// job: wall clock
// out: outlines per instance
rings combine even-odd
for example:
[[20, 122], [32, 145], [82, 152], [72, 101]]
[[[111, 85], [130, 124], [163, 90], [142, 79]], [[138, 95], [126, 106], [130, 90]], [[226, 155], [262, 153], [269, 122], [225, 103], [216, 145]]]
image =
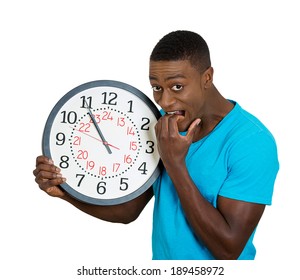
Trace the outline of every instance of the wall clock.
[[46, 122], [43, 135], [42, 144], [43, 154], [53, 160], [55, 164], [60, 167], [63, 175], [68, 181], [60, 186], [72, 196], [81, 201], [97, 205], [112, 205], [124, 203], [137, 197], [148, 189], [160, 174], [160, 160], [158, 152], [154, 127], [160, 115], [159, 111], [152, 101], [143, 93], [130, 85], [118, 81], [108, 80], [99, 80], [83, 84], [71, 90], [59, 100], [52, 110]]

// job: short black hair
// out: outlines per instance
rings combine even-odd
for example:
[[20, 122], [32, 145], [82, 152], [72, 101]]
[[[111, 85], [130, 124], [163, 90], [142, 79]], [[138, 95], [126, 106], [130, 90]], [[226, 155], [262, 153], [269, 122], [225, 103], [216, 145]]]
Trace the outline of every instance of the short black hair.
[[203, 72], [211, 66], [210, 54], [208, 46], [205, 40], [198, 34], [191, 31], [180, 30], [176, 31], [173, 31], [161, 38], [154, 48], [150, 56], [150, 61], [168, 61], [189, 60], [192, 66], [196, 68], [199, 72]]

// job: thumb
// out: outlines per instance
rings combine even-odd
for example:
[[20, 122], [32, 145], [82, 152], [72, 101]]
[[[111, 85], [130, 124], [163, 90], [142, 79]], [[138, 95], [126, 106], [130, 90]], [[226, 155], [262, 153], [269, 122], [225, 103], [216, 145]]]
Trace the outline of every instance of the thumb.
[[192, 140], [196, 130], [197, 126], [200, 124], [201, 120], [202, 119], [197, 118], [199, 119], [194, 120], [190, 126], [189, 128], [186, 136], [190, 138]]

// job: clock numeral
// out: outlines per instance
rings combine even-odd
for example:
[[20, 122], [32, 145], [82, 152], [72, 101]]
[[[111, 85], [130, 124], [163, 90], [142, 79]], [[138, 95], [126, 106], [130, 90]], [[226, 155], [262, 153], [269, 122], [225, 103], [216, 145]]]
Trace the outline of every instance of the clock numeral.
[[110, 111], [108, 112], [109, 111], [104, 111], [103, 113], [102, 120], [113, 120], [113, 119], [112, 115]]
[[112, 171], [114, 172], [118, 172], [119, 169], [121, 164], [119, 163], [113, 163], [113, 167]]
[[99, 182], [97, 186], [97, 190], [98, 194], [102, 195], [105, 194], [106, 190], [106, 182], [102, 181], [100, 182]]
[[131, 164], [133, 160], [131, 157], [131, 155], [126, 155], [125, 153], [124, 158], [124, 163]]
[[65, 155], [64, 155], [60, 157], [61, 161], [59, 165], [61, 168], [65, 169], [69, 167], [69, 162], [68, 164], [69, 158], [69, 157]]
[[86, 164], [86, 169], [88, 170], [92, 170], [95, 166], [95, 162], [93, 161], [87, 161]]
[[138, 146], [137, 147], [137, 142], [135, 141], [130, 141], [129, 149], [135, 151], [137, 150]]
[[133, 107], [133, 102], [131, 99], [129, 102], [128, 100], [129, 108], [128, 113], [133, 113], [132, 109]]
[[80, 186], [85, 176], [84, 174], [76, 174], [76, 178], [79, 177], [80, 177], [78, 182], [77, 187], [81, 187]]
[[78, 150], [77, 160], [78, 159], [82, 159], [86, 160], [88, 157], [88, 151], [84, 150]]
[[106, 93], [108, 92], [103, 92], [102, 94], [104, 98], [103, 102], [102, 103], [102, 104], [111, 105], [117, 105], [117, 101], [114, 101], [117, 99], [118, 95], [116, 93], [112, 92]]
[[138, 169], [141, 173], [143, 175], [147, 175], [147, 171], [148, 171], [146, 168], [146, 162], [143, 162], [139, 167]]
[[127, 127], [127, 135], [133, 135], [134, 137], [135, 133], [133, 127]]
[[62, 115], [62, 119], [61, 123], [64, 123], [75, 124], [77, 120], [77, 113], [75, 111], [71, 111], [67, 113], [66, 111], [62, 111], [61, 113]]
[[73, 145], [77, 145], [80, 146], [81, 144], [81, 137], [79, 136], [75, 136], [74, 138]]
[[83, 96], [79, 98], [82, 99], [82, 103], [81, 108], [92, 108], [91, 106], [92, 102], [92, 98], [91, 96], [87, 97], [86, 96]]
[[[101, 120], [100, 114], [92, 114], [97, 124], [98, 124], [102, 121]], [[92, 123], [93, 125], [93, 121], [91, 118], [88, 123], [91, 125]]]
[[127, 182], [125, 181], [128, 181], [128, 178], [121, 178], [120, 181], [120, 190], [125, 191], [127, 190], [129, 186]]
[[91, 123], [82, 123], [82, 121], [79, 125], [79, 131], [85, 133], [89, 133], [90, 131]]
[[141, 127], [141, 130], [149, 130], [150, 119], [146, 117], [143, 117], [142, 120], [142, 122], [144, 122]]
[[105, 176], [107, 174], [107, 170], [106, 166], [100, 166], [99, 169], [99, 175]]
[[58, 134], [57, 132], [56, 138], [57, 142], [56, 140], [56, 145], [60, 145], [58, 146], [64, 145], [65, 141], [65, 134], [61, 132], [59, 132]]
[[146, 141], [146, 145], [148, 145], [148, 147], [145, 151], [146, 153], [151, 154], [154, 152], [154, 142], [149, 140], [150, 141]]
[[121, 126], [121, 127], [125, 126], [125, 118], [123, 117], [118, 117], [117, 122], [117, 126]]

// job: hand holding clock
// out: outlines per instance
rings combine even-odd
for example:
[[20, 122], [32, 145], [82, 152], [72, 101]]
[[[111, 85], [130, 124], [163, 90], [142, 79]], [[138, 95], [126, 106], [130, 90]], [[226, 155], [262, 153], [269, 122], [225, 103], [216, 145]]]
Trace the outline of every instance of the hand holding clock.
[[35, 179], [36, 183], [38, 184], [40, 189], [46, 192], [50, 196], [63, 198], [65, 196], [65, 192], [59, 187], [59, 185], [65, 183], [66, 179], [62, 176], [60, 172], [61, 170], [57, 167], [54, 164], [52, 160], [44, 156], [38, 156], [36, 160], [36, 168], [33, 172]]
[[136, 219], [147, 203], [151, 198], [153, 194], [151, 189], [149, 189], [143, 194], [139, 197], [129, 202], [117, 205], [104, 206], [88, 204], [82, 202], [72, 197], [59, 186], [67, 180], [61, 176], [60, 169], [54, 165], [53, 161], [47, 157], [42, 155], [37, 157], [36, 162], [36, 168], [33, 172], [36, 182], [41, 190], [45, 191], [49, 196], [60, 198], [70, 203], [82, 211], [97, 218], [104, 220], [113, 222], [117, 222], [126, 224]]

